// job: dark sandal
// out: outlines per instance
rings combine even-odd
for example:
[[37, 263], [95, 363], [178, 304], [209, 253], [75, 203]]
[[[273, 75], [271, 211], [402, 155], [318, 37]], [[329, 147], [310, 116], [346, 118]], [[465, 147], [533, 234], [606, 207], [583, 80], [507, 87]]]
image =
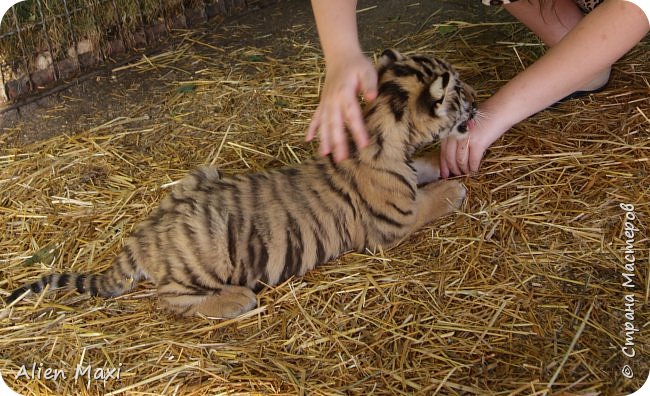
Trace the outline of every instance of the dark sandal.
[[606, 89], [609, 83], [609, 79], [607, 82], [600, 87], [593, 90], [579, 90], [572, 93], [559, 100], [549, 107], [555, 107], [560, 105], [570, 100], [578, 99], [586, 96], [592, 94], [600, 93]]

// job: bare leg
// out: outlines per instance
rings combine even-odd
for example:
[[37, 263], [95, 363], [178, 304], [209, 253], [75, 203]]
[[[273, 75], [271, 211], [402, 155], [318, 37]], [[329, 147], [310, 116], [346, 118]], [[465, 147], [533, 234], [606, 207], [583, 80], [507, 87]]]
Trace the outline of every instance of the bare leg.
[[[556, 0], [552, 2], [548, 2], [541, 7], [538, 0], [519, 1], [505, 5], [504, 8], [532, 31], [549, 47], [554, 47], [577, 23], [581, 21], [584, 15], [573, 0]], [[583, 86], [580, 90], [594, 90], [602, 87], [609, 79], [611, 69], [611, 65], [598, 74], [595, 79]]]

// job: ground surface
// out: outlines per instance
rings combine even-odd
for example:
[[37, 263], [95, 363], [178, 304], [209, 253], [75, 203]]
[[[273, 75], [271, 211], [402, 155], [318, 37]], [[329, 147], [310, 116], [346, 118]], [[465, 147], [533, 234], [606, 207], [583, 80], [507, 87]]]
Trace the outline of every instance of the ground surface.
[[[140, 73], [111, 73], [112, 66], [108, 64], [95, 78], [78, 83], [73, 82], [71, 88], [0, 116], [0, 127], [18, 130], [6, 143], [10, 145], [19, 144], [42, 139], [62, 133], [75, 133], [81, 131], [87, 120], [98, 121], [102, 119], [108, 121], [118, 117], [134, 113], [133, 103], [147, 102], [161, 87], [161, 80], [172, 82], [184, 75], [191, 78], [193, 73], [199, 69], [194, 65], [185, 65], [182, 71], [164, 70], [144, 76]], [[360, 2], [358, 10], [369, 9], [360, 13], [360, 39], [364, 49], [370, 52], [393, 45], [406, 36], [415, 33], [431, 24], [454, 20], [476, 23], [512, 20], [507, 13], [493, 9], [489, 10], [477, 3], [466, 4], [458, 1], [434, 1], [406, 3], [401, 1], [394, 0], [383, 2], [379, 6], [371, 1]], [[285, 1], [278, 5], [263, 11], [253, 12], [217, 26], [208, 25], [187, 32], [217, 32], [219, 40], [211, 45], [222, 46], [236, 45], [247, 46], [267, 46], [275, 58], [280, 58], [300, 52], [300, 43], [318, 46], [318, 41], [309, 4], [301, 1]], [[235, 43], [228, 35], [228, 29], [245, 26], [251, 34], [247, 37], [238, 37]], [[482, 34], [473, 38], [481, 42], [505, 37], [486, 28]], [[183, 32], [177, 31], [170, 41], [177, 44]], [[163, 47], [153, 53], [164, 52], [172, 47]], [[157, 109], [146, 109], [152, 113]]]
[[[69, 293], [30, 296], [0, 313], [0, 368], [7, 383], [24, 394], [212, 394], [216, 393], [309, 394], [541, 394], [550, 388], [554, 394], [628, 394], [648, 376], [650, 335], [647, 220], [650, 216], [650, 51], [647, 39], [615, 65], [608, 90], [540, 113], [516, 126], [491, 147], [479, 175], [463, 179], [470, 194], [460, 211], [433, 224], [394, 248], [374, 254], [348, 254], [304, 276], [260, 292], [257, 310], [233, 321], [176, 318], [157, 307], [151, 284], [144, 283], [126, 296], [106, 300]], [[211, 163], [227, 174], [295, 164], [311, 156], [315, 147], [302, 139], [317, 102], [323, 65], [307, 1], [287, 1], [223, 24], [176, 33], [167, 46], [124, 68], [106, 73], [4, 118], [0, 143], [0, 291], [3, 295], [42, 274], [65, 269], [96, 272], [106, 268], [133, 226], [161, 200], [169, 184], [199, 165]], [[412, 52], [435, 52], [453, 62], [483, 100], [544, 51], [525, 29], [497, 10], [455, 1], [437, 2], [362, 1], [359, 5], [361, 40], [369, 55], [378, 55], [385, 46]], [[76, 366], [122, 370], [119, 379], [74, 381]], [[22, 366], [41, 365], [66, 372], [66, 379], [26, 378], [17, 374]], [[626, 246], [635, 252], [636, 266], [624, 266]], [[620, 349], [628, 340], [638, 355], [628, 359]], [[632, 240], [623, 233], [627, 225], [637, 230]], [[626, 380], [621, 371], [629, 366], [634, 376]], [[624, 212], [619, 203], [633, 204], [633, 212]], [[625, 333], [628, 324], [640, 331]]]

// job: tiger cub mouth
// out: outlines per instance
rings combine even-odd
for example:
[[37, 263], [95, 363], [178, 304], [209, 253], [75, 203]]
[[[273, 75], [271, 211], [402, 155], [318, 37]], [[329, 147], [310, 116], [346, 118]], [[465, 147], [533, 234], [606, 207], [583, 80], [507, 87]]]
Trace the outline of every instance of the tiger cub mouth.
[[476, 105], [473, 104], [472, 107], [469, 112], [467, 120], [463, 121], [459, 124], [457, 128], [459, 133], [464, 133], [471, 129], [475, 126], [476, 122], [475, 118], [477, 110], [476, 109]]

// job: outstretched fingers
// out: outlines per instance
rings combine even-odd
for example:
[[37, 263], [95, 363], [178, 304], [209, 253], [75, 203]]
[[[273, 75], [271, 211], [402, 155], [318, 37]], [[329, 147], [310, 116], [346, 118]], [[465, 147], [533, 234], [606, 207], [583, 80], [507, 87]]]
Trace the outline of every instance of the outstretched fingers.
[[357, 55], [339, 62], [331, 62], [328, 66], [326, 78], [320, 103], [307, 131], [306, 140], [311, 141], [318, 135], [321, 141], [319, 149], [319, 155], [333, 154], [335, 161], [339, 162], [347, 158], [349, 154], [348, 139], [348, 130], [356, 146], [361, 149], [367, 145], [369, 140], [357, 94], [362, 94], [366, 100], [371, 101], [377, 97], [377, 73], [369, 59], [359, 52]]

